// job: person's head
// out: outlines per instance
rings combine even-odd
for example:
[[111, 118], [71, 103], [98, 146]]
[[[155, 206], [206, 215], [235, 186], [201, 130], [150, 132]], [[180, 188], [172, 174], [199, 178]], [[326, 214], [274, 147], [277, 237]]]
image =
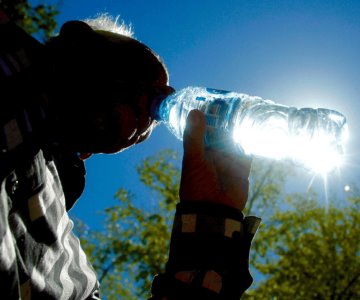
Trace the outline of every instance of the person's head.
[[50, 69], [49, 78], [49, 103], [56, 116], [58, 127], [66, 141], [76, 151], [82, 153], [115, 153], [142, 141], [150, 134], [154, 124], [150, 114], [150, 109], [153, 99], [160, 96], [165, 96], [173, 90], [168, 85], [168, 74], [166, 68], [157, 55], [142, 43], [128, 36], [92, 27], [81, 21], [70, 21], [63, 25], [58, 36], [51, 39], [46, 46], [47, 63]]

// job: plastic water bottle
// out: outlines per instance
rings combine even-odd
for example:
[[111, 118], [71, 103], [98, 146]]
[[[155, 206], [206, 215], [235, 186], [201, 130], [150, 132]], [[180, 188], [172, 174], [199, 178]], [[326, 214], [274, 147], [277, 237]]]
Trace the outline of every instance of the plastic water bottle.
[[236, 151], [244, 155], [289, 160], [295, 163], [300, 164], [317, 172], [328, 172], [341, 164], [344, 152], [344, 146], [347, 136], [347, 127], [346, 118], [337, 111], [321, 108], [316, 109], [310, 108], [303, 108], [299, 109], [275, 103], [272, 101], [240, 93], [232, 92], [201, 87], [187, 87], [172, 94], [153, 107], [153, 114], [156, 119], [165, 123], [170, 130], [177, 138], [182, 139], [187, 116], [191, 110], [198, 109], [205, 113], [207, 125], [205, 143], [210, 147], [215, 147], [225, 151]]

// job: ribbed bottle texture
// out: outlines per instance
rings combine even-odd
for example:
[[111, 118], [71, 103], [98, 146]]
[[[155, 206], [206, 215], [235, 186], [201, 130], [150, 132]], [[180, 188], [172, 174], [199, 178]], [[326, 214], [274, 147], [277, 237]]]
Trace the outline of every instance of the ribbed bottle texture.
[[206, 142], [207, 146], [220, 148], [225, 151], [237, 151], [241, 154], [276, 159], [287, 159], [320, 172], [327, 172], [340, 164], [344, 153], [344, 145], [347, 135], [347, 127], [346, 118], [340, 113], [333, 110], [320, 108], [316, 109], [310, 108], [303, 108], [299, 109], [275, 103], [272, 101], [244, 94], [200, 87], [186, 87], [165, 98], [155, 110], [154, 114], [157, 119], [163, 121], [174, 135], [181, 140], [186, 124], [186, 119], [189, 112], [194, 109], [199, 109], [205, 113], [207, 125]]

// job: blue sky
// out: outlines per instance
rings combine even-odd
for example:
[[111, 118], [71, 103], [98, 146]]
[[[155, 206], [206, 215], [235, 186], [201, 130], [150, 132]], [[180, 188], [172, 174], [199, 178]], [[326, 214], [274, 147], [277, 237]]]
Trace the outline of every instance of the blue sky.
[[[102, 12], [120, 16], [126, 23], [131, 24], [135, 32], [135, 37], [150, 47], [161, 56], [169, 71], [171, 85], [178, 89], [191, 85], [204, 86], [241, 92], [273, 100], [279, 103], [299, 107], [323, 107], [338, 110], [347, 117], [350, 130], [350, 138], [347, 148], [347, 162], [339, 174], [334, 174], [328, 178], [331, 186], [329, 193], [342, 191], [343, 187], [359, 180], [360, 168], [359, 151], [360, 141], [357, 131], [360, 127], [359, 115], [360, 107], [360, 1], [242, 1], [238, 0], [208, 1], [165, 1], [155, 0], [151, 1], [63, 0], [59, 6], [60, 14], [57, 19], [60, 25], [67, 20], [88, 18]], [[174, 148], [181, 152], [182, 145], [161, 125], [148, 141], [117, 155], [97, 155], [87, 161], [87, 182], [85, 192], [72, 212], [93, 228], [97, 228], [101, 219], [97, 212], [103, 208], [114, 204], [113, 196], [120, 185], [141, 194], [138, 198], [151, 203], [151, 197], [139, 188], [135, 167], [141, 160], [163, 148]], [[300, 191], [306, 191], [306, 185], [301, 184], [295, 188]], [[309, 181], [312, 175], [304, 173], [305, 182]], [[322, 187], [321, 179], [314, 182]]]

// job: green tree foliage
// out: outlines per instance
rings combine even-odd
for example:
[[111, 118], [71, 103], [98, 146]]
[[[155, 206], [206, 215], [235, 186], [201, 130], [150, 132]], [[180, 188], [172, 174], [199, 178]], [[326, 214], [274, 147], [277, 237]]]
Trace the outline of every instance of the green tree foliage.
[[[251, 264], [256, 280], [243, 299], [360, 299], [360, 196], [354, 196], [340, 202], [335, 199], [327, 206], [322, 204], [315, 193], [284, 195], [283, 189], [288, 176], [294, 173], [288, 166], [266, 161], [254, 161], [251, 176], [251, 183], [246, 214], [254, 212], [263, 217], [264, 221], [254, 241], [251, 254]], [[101, 232], [80, 230], [81, 240], [98, 273], [103, 293], [109, 299], [147, 299], [153, 275], [163, 272], [167, 258], [171, 227], [175, 206], [178, 201], [179, 163], [175, 154], [170, 151], [164, 151], [153, 157], [146, 158], [137, 169], [142, 184], [154, 194], [152, 199], [141, 199], [140, 205], [136, 205], [136, 197], [124, 188], [119, 189], [115, 197], [117, 202], [114, 206], [106, 209], [104, 228]]]
[[26, 0], [0, 0], [0, 7], [6, 12], [9, 17], [26, 31], [30, 34], [39, 34], [42, 40], [48, 40], [54, 31], [57, 25], [55, 18], [59, 13], [56, 5], [44, 4], [32, 5]]
[[[137, 168], [142, 184], [153, 193], [154, 197], [151, 206], [147, 203], [149, 199], [141, 199], [142, 204], [136, 205], [136, 197], [124, 188], [119, 189], [115, 197], [117, 204], [104, 210], [105, 215], [104, 230], [99, 232], [87, 230], [85, 224], [77, 224], [78, 231], [81, 241], [97, 272], [102, 288], [102, 293], [109, 299], [147, 299], [153, 276], [164, 271], [164, 267], [167, 259], [171, 228], [176, 203], [178, 202], [178, 190], [180, 173], [178, 155], [168, 150], [146, 159]], [[255, 161], [253, 168], [256, 175], [252, 179], [252, 187], [250, 199], [253, 203], [254, 208], [259, 205], [254, 203], [271, 203], [280, 195], [286, 176], [289, 172], [289, 168], [271, 163], [262, 162], [262, 167]]]
[[264, 159], [257, 159], [252, 164], [250, 179], [250, 184], [249, 195], [244, 214], [249, 215], [254, 212], [264, 218], [267, 216], [272, 214], [277, 208], [279, 199], [283, 198], [284, 186], [287, 179], [288, 178], [295, 175], [295, 170], [291, 166], [287, 164]]
[[252, 262], [255, 268], [264, 275], [264, 280], [254, 289], [250, 291], [248, 299], [360, 299], [360, 197], [349, 197], [345, 203], [335, 199], [328, 205], [320, 205], [316, 195], [303, 195], [297, 194], [286, 198], [290, 208], [284, 211], [277, 210], [266, 225], [261, 228], [254, 244], [254, 254]]
[[137, 169], [141, 181], [152, 193], [152, 199], [141, 199], [143, 204], [135, 205], [136, 201], [135, 196], [123, 188], [119, 189], [115, 196], [117, 204], [104, 210], [105, 217], [104, 228], [101, 232], [89, 231], [84, 230], [85, 227], [80, 228], [81, 241], [97, 272], [99, 280], [102, 286], [102, 293], [109, 299], [146, 299], [149, 293], [153, 275], [163, 272], [167, 258], [170, 235], [171, 225], [178, 197], [179, 176], [178, 157], [171, 151], [163, 151], [156, 156], [147, 158]]
[[[243, 299], [360, 299], [360, 196], [353, 196], [340, 203], [335, 199], [327, 206], [321, 204], [317, 196], [313, 193], [289, 195], [285, 196], [283, 190], [287, 177], [294, 172], [287, 166], [264, 161], [254, 161], [252, 170], [250, 190], [247, 211], [264, 217], [264, 223], [257, 234], [252, 248], [251, 263], [256, 280]], [[104, 230], [99, 232], [80, 229], [81, 240], [98, 273], [104, 295], [109, 299], [147, 299], [153, 275], [163, 272], [167, 257], [171, 226], [175, 205], [178, 200], [179, 164], [173, 152], [166, 151], [147, 159], [137, 168], [142, 184], [152, 191], [154, 196], [150, 201], [153, 205], [136, 205], [136, 197], [122, 187], [116, 195], [117, 204], [105, 210]]]

